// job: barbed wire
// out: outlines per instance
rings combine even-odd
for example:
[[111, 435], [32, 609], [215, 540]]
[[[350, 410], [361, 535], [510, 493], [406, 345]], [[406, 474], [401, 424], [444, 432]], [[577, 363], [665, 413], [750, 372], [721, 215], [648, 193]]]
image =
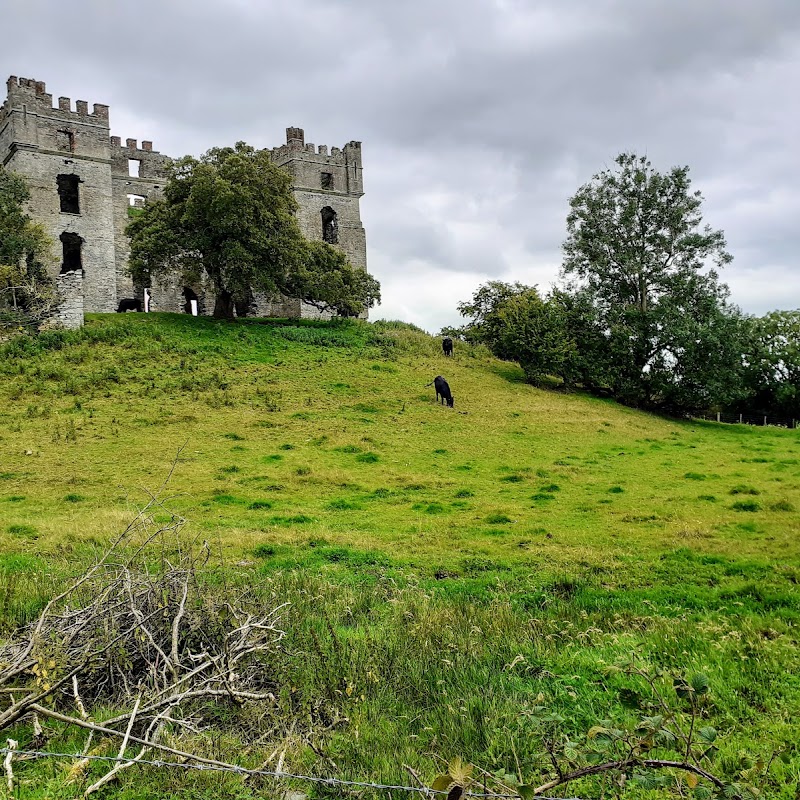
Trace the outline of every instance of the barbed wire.
[[[0, 756], [6, 756], [10, 753], [14, 756], [21, 755], [35, 757], [58, 758], [121, 763], [128, 763], [158, 767], [184, 768], [188, 770], [221, 772], [248, 776], [269, 777], [275, 779], [291, 779], [331, 786], [342, 786], [389, 791], [400, 791], [421, 794], [431, 798], [440, 795], [448, 796], [449, 790], [437, 790], [427, 787], [387, 784], [350, 780], [332, 777], [326, 778], [282, 771], [278, 772], [261, 769], [252, 769], [235, 765], [192, 763], [182, 763], [157, 759], [127, 758], [122, 756], [90, 755], [0, 747]], [[461, 796], [477, 798], [491, 798], [491, 800], [519, 800], [520, 796], [516, 794], [503, 794], [491, 792], [475, 792], [467, 791]], [[537, 794], [537, 800], [582, 800], [578, 798], [549, 797]]]

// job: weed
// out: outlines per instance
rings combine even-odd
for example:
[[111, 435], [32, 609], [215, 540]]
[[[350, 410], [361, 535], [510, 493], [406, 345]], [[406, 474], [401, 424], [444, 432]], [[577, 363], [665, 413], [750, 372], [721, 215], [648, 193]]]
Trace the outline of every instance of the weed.
[[12, 524], [7, 527], [8, 533], [16, 537], [30, 539], [38, 539], [39, 533], [35, 527], [25, 524]]

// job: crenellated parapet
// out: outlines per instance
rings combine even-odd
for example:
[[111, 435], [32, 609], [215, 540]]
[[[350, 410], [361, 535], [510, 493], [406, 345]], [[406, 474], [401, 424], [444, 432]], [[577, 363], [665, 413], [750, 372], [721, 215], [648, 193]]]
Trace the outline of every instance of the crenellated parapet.
[[316, 145], [305, 141], [303, 128], [289, 127], [286, 131], [287, 143], [269, 150], [275, 162], [284, 162], [292, 158], [300, 158], [322, 164], [341, 165], [356, 165], [361, 168], [361, 141], [351, 141], [342, 148], [334, 146], [329, 149], [328, 145]]
[[88, 103], [83, 100], [76, 100], [73, 111], [71, 98], [60, 96], [55, 107], [53, 103], [53, 95], [47, 92], [45, 82], [29, 78], [20, 78], [11, 75], [7, 81], [7, 98], [3, 105], [3, 112], [7, 113], [15, 108], [24, 107], [28, 110], [34, 111], [61, 118], [66, 121], [73, 121], [87, 123], [98, 123], [107, 126], [109, 117], [109, 109], [107, 105], [94, 103], [90, 112]]
[[305, 141], [304, 129], [290, 126], [286, 131], [286, 143], [269, 151], [274, 163], [288, 171], [292, 177], [295, 190], [307, 190], [360, 197], [363, 193], [361, 141], [350, 141], [341, 148], [324, 145], [316, 146], [312, 143]]
[[[127, 138], [123, 144], [120, 136], [110, 136], [111, 166], [112, 174], [115, 178], [120, 176], [133, 177], [150, 181], [158, 180], [166, 182], [167, 174], [167, 168], [173, 159], [153, 149], [153, 141], [143, 140], [140, 147], [137, 139]], [[130, 168], [131, 162], [138, 162], [138, 174], [132, 176]]]

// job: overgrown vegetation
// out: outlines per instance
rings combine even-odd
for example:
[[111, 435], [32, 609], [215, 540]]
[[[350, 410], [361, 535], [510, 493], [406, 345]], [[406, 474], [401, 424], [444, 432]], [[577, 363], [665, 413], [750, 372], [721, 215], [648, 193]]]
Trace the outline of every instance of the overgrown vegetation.
[[48, 317], [57, 299], [54, 285], [47, 273], [46, 265], [52, 258], [51, 250], [52, 245], [42, 225], [33, 222], [24, 211], [24, 204], [31, 194], [24, 178], [8, 171], [0, 164], [0, 341], [22, 330], [35, 329]]
[[[403, 323], [216, 321], [187, 315], [91, 316], [85, 329], [16, 339], [0, 352], [0, 623], [6, 642], [38, 617], [56, 587], [66, 587], [130, 521], [133, 505], [175, 465], [166, 508], [152, 514], [157, 527], [185, 518], [181, 542], [208, 542], [214, 556], [199, 581], [212, 598], [246, 596], [265, 611], [285, 602], [282, 646], [264, 660], [276, 702], [265, 718], [233, 703], [207, 705], [196, 732], [169, 725], [161, 735], [207, 758], [349, 779], [413, 783], [408, 764], [428, 785], [441, 773], [460, 780], [524, 793], [597, 763], [634, 761], [545, 791], [549, 795], [651, 797], [709, 793], [716, 784], [691, 770], [647, 768], [646, 760], [693, 763], [744, 796], [748, 784], [782, 800], [794, 799], [800, 762], [795, 739], [800, 697], [799, 441], [794, 431], [666, 420], [580, 394], [561, 395], [528, 386], [520, 369], [491, 358], [484, 347], [456, 343], [455, 357], [444, 362], [439, 341]], [[114, 797], [258, 796], [274, 786], [261, 778], [136, 766], [117, 775]], [[108, 765], [90, 764], [76, 785], [65, 782], [71, 762], [14, 762], [21, 797], [76, 797], [108, 771]], [[86, 732], [41, 719], [48, 748], [81, 752]], [[455, 410], [437, 406], [426, 382], [444, 372], [460, 402]], [[21, 720], [8, 734], [24, 747], [37, 744], [30, 722]], [[475, 765], [468, 776], [448, 773], [454, 758]], [[95, 706], [92, 718], [99, 723], [125, 710]], [[71, 683], [59, 702], [74, 709]], [[119, 744], [92, 742], [115, 754]]]

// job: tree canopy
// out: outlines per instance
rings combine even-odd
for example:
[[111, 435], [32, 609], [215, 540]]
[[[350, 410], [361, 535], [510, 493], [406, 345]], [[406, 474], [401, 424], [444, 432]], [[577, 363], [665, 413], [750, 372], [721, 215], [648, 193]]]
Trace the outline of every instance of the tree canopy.
[[188, 281], [197, 281], [204, 273], [214, 286], [216, 296], [215, 317], [233, 318], [235, 297], [247, 296], [253, 290], [296, 297], [343, 315], [358, 315], [380, 299], [379, 284], [367, 273], [351, 266], [341, 252], [324, 243], [305, 240], [294, 216], [297, 207], [288, 173], [273, 165], [269, 153], [239, 142], [233, 147], [211, 149], [198, 159], [188, 156], [172, 164], [162, 199], [146, 203], [144, 212], [127, 227], [131, 242], [130, 270], [135, 279], [143, 280], [160, 273], [177, 271]]
[[748, 411], [773, 414], [800, 419], [800, 310], [770, 312], [762, 317], [749, 319], [751, 341], [746, 356], [746, 380], [750, 395], [746, 406]]
[[615, 161], [615, 167], [598, 173], [570, 199], [562, 274], [573, 309], [584, 309], [578, 324], [589, 328], [582, 334], [592, 342], [591, 361], [583, 361], [579, 370], [582, 382], [596, 388], [603, 386], [624, 403], [649, 407], [686, 410], [707, 407], [711, 402], [726, 403], [741, 391], [742, 358], [744, 332], [739, 311], [728, 303], [728, 288], [718, 280], [717, 270], [731, 261], [723, 232], [702, 224], [702, 194], [692, 190], [687, 167], [675, 167], [665, 174], [655, 170], [646, 158], [622, 153]]

